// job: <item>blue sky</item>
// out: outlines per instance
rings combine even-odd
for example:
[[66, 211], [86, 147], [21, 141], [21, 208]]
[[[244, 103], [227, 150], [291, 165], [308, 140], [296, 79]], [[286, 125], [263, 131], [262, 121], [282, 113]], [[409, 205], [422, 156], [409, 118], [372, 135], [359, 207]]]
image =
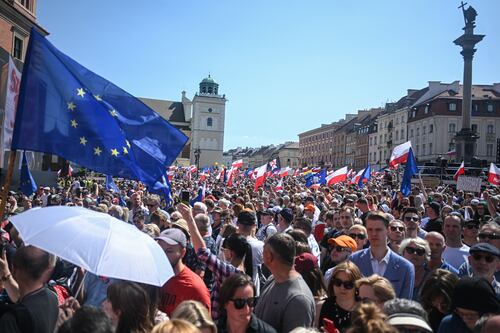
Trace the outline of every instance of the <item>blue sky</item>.
[[[88, 0], [84, 1], [42, 0], [38, 2], [38, 22], [50, 32], [49, 40], [72, 58], [136, 96], [179, 101], [183, 89], [190, 98], [197, 91], [199, 82], [210, 73], [220, 85], [219, 91], [227, 96], [224, 150], [240, 146], [251, 147], [299, 139], [297, 134], [344, 117], [345, 113], [354, 113], [358, 110], [382, 106], [403, 96], [408, 88], [425, 88], [428, 81], [450, 82], [463, 79], [463, 59], [453, 41], [462, 34], [463, 16], [457, 8], [461, 2], [453, 0], [320, 1], [270, 0], [239, 1], [231, 0], [180, 0], [176, 1], [158, 0]], [[487, 36], [480, 44], [474, 60], [473, 84], [489, 84], [500, 81], [500, 1], [492, 0], [468, 0], [478, 12], [476, 32]]]

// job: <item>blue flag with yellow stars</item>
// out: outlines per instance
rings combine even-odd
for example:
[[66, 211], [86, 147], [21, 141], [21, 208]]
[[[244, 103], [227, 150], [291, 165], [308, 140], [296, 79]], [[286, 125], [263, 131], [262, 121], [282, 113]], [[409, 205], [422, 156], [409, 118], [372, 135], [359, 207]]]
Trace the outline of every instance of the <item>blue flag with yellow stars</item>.
[[22, 161], [20, 177], [20, 186], [21, 192], [25, 194], [26, 196], [30, 196], [37, 190], [37, 186], [33, 178], [29, 169], [25, 152], [23, 151], [22, 157]]
[[138, 180], [152, 187], [164, 174], [165, 167], [171, 164], [181, 151], [188, 139], [183, 133], [137, 99], [118, 87], [87, 69], [54, 47], [48, 40], [32, 29], [24, 66], [12, 143], [12, 149], [23, 149], [54, 154], [95, 171], [118, 177]]

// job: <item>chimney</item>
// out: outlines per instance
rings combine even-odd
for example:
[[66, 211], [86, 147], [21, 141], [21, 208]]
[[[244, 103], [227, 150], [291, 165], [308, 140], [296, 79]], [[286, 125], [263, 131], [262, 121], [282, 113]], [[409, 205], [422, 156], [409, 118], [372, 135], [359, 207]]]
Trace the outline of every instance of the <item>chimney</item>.
[[430, 91], [438, 90], [441, 85], [441, 81], [428, 81], [428, 86]]
[[182, 99], [186, 98], [186, 91], [182, 91], [181, 93], [182, 95]]
[[412, 97], [410, 96], [419, 91], [418, 89], [407, 89], [407, 97]]
[[495, 92], [500, 93], [500, 83], [493, 83], [493, 89]]

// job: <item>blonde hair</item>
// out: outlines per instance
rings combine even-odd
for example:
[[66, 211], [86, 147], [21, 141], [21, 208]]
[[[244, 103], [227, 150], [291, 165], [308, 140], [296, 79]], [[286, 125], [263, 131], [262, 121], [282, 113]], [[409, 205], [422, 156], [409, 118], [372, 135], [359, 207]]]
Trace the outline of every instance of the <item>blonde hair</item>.
[[172, 320], [165, 321], [157, 325], [152, 329], [151, 333], [200, 333], [200, 330], [195, 326], [189, 322], [185, 320], [181, 319], [170, 319]]
[[371, 286], [376, 296], [381, 302], [385, 302], [392, 299], [396, 298], [396, 294], [392, 285], [389, 280], [384, 277], [380, 276], [376, 274], [370, 275], [372, 276], [362, 278], [356, 281], [356, 288], [359, 289], [362, 285], [366, 285]]
[[212, 319], [206, 307], [201, 303], [197, 301], [192, 300], [188, 300], [180, 303], [171, 314], [171, 319], [182, 319], [187, 321], [191, 323], [201, 330], [203, 328], [208, 328], [213, 333], [217, 333], [217, 329], [215, 324]]
[[404, 254], [405, 249], [411, 244], [409, 243], [413, 243], [419, 247], [423, 248], [425, 251], [425, 255], [426, 261], [429, 261], [430, 259], [431, 252], [430, 247], [428, 241], [418, 237], [414, 238], [405, 238], [401, 243], [399, 249], [399, 253], [402, 257]]
[[345, 332], [349, 333], [396, 333], [399, 331], [397, 329], [387, 323], [385, 320], [387, 317], [375, 304], [371, 303], [362, 304], [353, 311], [352, 316], [352, 324], [350, 328]]
[[147, 234], [151, 237], [154, 238], [159, 236], [160, 234], [160, 228], [155, 224], [152, 223], [144, 225], [144, 227], [142, 231]]
[[358, 230], [364, 232], [365, 236], [367, 233], [367, 231], [365, 227], [361, 224], [355, 224], [349, 228], [349, 231], [354, 230]]

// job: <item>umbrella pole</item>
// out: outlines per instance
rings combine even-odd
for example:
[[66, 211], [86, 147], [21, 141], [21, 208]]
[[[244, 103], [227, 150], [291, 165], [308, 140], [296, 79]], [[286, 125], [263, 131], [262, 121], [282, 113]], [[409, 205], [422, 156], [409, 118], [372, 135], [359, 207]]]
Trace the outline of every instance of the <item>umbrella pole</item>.
[[5, 211], [6, 203], [9, 190], [12, 180], [13, 170], [16, 157], [16, 150], [11, 150], [9, 154], [9, 158], [7, 172], [1, 195], [0, 212], [0, 218], [4, 219], [3, 218]]
[[74, 298], [77, 299], [78, 299], [79, 294], [81, 291], [83, 287], [85, 278], [87, 274], [87, 270], [85, 270], [84, 274], [80, 282], [76, 292], [75, 293]]

